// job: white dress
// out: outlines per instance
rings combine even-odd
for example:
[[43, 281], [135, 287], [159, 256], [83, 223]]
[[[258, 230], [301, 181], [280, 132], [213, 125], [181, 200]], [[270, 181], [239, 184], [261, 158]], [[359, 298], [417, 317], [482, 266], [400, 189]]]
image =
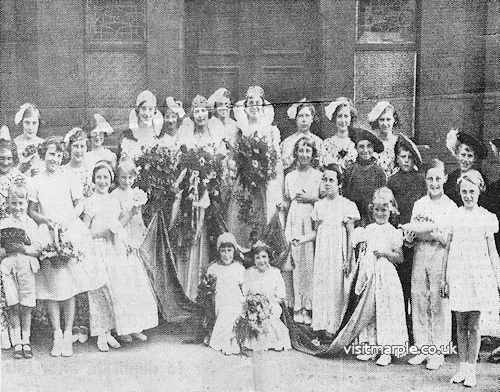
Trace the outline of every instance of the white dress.
[[220, 350], [225, 354], [240, 354], [240, 348], [233, 332], [233, 328], [236, 321], [241, 314], [242, 310], [243, 296], [241, 287], [243, 283], [245, 269], [239, 262], [234, 262], [229, 265], [225, 265], [218, 263], [214, 263], [209, 266], [207, 270], [207, 275], [213, 275], [216, 279], [216, 286], [215, 305], [216, 319], [209, 343], [210, 347], [216, 350]]
[[[285, 228], [285, 235], [289, 242], [294, 238], [309, 234], [313, 231], [313, 222], [311, 218], [311, 214], [314, 205], [311, 203], [300, 203], [295, 200], [295, 194], [305, 191], [305, 196], [311, 198], [319, 199], [319, 190], [322, 177], [322, 173], [318, 170], [310, 168], [303, 172], [295, 170], [287, 174], [285, 178], [285, 198], [291, 201], [287, 217]], [[298, 311], [303, 308], [312, 310], [313, 283], [314, 243], [311, 241], [291, 249], [291, 255], [294, 269], [293, 272], [294, 310]]]
[[[76, 178], [68, 172], [60, 170], [50, 174], [43, 172], [32, 178], [29, 193], [29, 200], [34, 203], [38, 203], [42, 214], [47, 217], [67, 227], [66, 235], [76, 249], [82, 253], [82, 259], [79, 263], [76, 259], [71, 259], [66, 265], [59, 268], [53, 268], [49, 260], [42, 260], [40, 271], [36, 274], [37, 294], [37, 299], [44, 299], [60, 301], [68, 299], [79, 293], [99, 288], [105, 283], [103, 279], [102, 266], [94, 260], [89, 252], [91, 241], [90, 233], [77, 215], [73, 205], [73, 201], [83, 199], [82, 189]], [[45, 224], [40, 225], [41, 246], [52, 244], [53, 238]]]
[[475, 207], [472, 211], [468, 211], [464, 207], [460, 207], [452, 222], [452, 238], [447, 269], [447, 273], [449, 284], [449, 302], [451, 310], [460, 312], [475, 311], [481, 311], [480, 333], [483, 335], [500, 336], [499, 303], [499, 296], [496, 279], [489, 255], [486, 237], [491, 236], [498, 231], [499, 225], [496, 216], [482, 207]]
[[263, 351], [271, 349], [278, 350], [284, 350], [291, 349], [291, 345], [288, 328], [283, 323], [280, 319], [282, 311], [281, 306], [275, 301], [278, 299], [284, 300], [285, 296], [285, 285], [280, 271], [274, 267], [269, 267], [266, 271], [260, 272], [256, 267], [252, 267], [245, 271], [243, 289], [244, 295], [253, 294], [260, 294], [267, 297], [271, 305], [271, 313], [269, 323], [266, 329], [256, 339], [252, 338], [245, 341], [244, 346], [252, 350], [259, 351]]
[[402, 231], [395, 228], [389, 223], [381, 225], [373, 223], [364, 228], [357, 228], [353, 236], [353, 243], [366, 241], [366, 251], [359, 256], [359, 268], [358, 279], [356, 283], [356, 294], [361, 294], [370, 279], [375, 279], [375, 319], [360, 335], [360, 341], [381, 345], [404, 345], [408, 340], [403, 293], [401, 284], [394, 264], [384, 257], [377, 258], [374, 254], [374, 250], [387, 251], [401, 249], [403, 242]]
[[345, 226], [347, 222], [359, 220], [360, 216], [355, 203], [342, 196], [338, 196], [332, 200], [324, 198], [315, 203], [311, 217], [318, 225], [316, 240], [314, 263], [312, 314], [312, 329], [317, 330], [325, 330], [330, 333], [335, 333], [339, 328], [347, 307], [351, 281], [346, 279], [343, 270], [344, 261], [347, 255], [347, 239]]
[[[116, 331], [120, 335], [135, 333], [158, 326], [158, 313], [156, 301], [151, 284], [139, 252], [139, 248], [142, 244], [145, 236], [146, 228], [142, 220], [142, 213], [135, 214], [125, 228], [125, 243], [132, 248], [125, 258], [116, 265], [116, 269], [112, 271], [108, 268], [109, 277], [117, 283], [110, 282], [111, 293], [113, 297], [129, 298], [119, 308], [114, 300], [113, 304], [116, 320]], [[117, 187], [111, 194], [119, 200], [120, 212], [130, 211], [133, 207], [133, 189], [125, 191]]]

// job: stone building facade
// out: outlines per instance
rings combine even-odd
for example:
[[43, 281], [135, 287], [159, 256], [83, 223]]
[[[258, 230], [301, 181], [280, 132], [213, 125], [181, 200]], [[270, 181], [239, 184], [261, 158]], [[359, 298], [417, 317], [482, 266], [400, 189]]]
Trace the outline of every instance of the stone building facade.
[[[96, 112], [102, 113], [118, 129], [126, 128], [129, 111], [140, 91], [150, 88], [161, 101], [170, 94], [188, 104], [198, 92], [208, 97], [217, 87], [228, 87], [236, 98], [241, 98], [249, 85], [258, 84], [265, 88], [268, 100], [276, 104], [276, 121], [285, 135], [293, 127], [284, 116], [290, 102], [306, 97], [317, 102], [328, 102], [339, 96], [353, 97], [359, 112], [358, 125], [366, 125], [366, 115], [377, 99], [387, 99], [394, 103], [402, 118], [401, 131], [414, 136], [418, 143], [431, 146], [427, 154], [451, 160], [444, 147], [445, 134], [453, 126], [487, 139], [500, 135], [500, 2], [458, 0], [134, 0], [1, 0], [1, 123], [13, 128], [13, 115], [21, 103], [34, 102], [41, 108], [43, 117], [42, 135], [57, 132], [62, 134]], [[317, 127], [324, 136], [330, 132], [324, 118]]]

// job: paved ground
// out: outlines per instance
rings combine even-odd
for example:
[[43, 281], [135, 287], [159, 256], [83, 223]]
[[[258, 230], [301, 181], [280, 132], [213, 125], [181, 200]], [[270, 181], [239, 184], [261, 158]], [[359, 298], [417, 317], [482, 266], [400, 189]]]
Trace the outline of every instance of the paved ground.
[[[422, 367], [412, 367], [403, 360], [384, 368], [379, 367], [372, 362], [363, 363], [344, 355], [329, 359], [316, 358], [296, 351], [256, 353], [253, 357], [227, 356], [201, 345], [183, 345], [182, 341], [187, 337], [185, 328], [173, 325], [164, 325], [149, 334], [150, 338], [146, 343], [134, 343], [108, 353], [98, 353], [94, 339], [85, 344], [75, 344], [75, 355], [69, 358], [52, 358], [49, 353], [51, 348], [51, 338], [47, 336], [34, 344], [35, 356], [32, 360], [14, 360], [8, 351], [2, 353], [2, 391], [93, 391], [269, 391], [422, 391], [426, 392], [471, 390], [460, 385], [451, 385], [447, 383], [457, 366], [458, 357], [448, 358], [444, 367], [437, 371], [431, 372]], [[489, 391], [500, 392], [500, 365], [482, 361], [478, 366], [478, 386], [473, 391]]]

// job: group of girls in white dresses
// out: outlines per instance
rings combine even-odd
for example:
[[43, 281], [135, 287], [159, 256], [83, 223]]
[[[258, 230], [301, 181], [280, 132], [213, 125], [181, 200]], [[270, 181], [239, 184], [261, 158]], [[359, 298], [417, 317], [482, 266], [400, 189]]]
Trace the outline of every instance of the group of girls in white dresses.
[[[405, 345], [411, 334], [418, 349], [432, 344], [442, 349], [451, 341], [451, 310], [456, 313], [460, 370], [451, 380], [473, 386], [476, 382], [475, 364], [482, 332], [498, 337], [500, 268], [493, 236], [498, 230], [498, 218], [477, 204], [486, 182], [472, 164], [485, 156], [481, 142], [464, 132], [450, 134], [448, 144], [461, 166], [454, 184], [449, 185], [443, 163], [435, 160], [424, 173], [419, 149], [405, 136], [394, 132], [399, 120], [395, 108], [387, 101], [379, 101], [367, 117], [373, 132], [354, 127], [357, 112], [351, 100], [341, 96], [323, 109], [335, 132], [324, 140], [311, 132], [311, 126], [318, 117], [315, 106], [304, 99], [291, 106], [287, 112], [297, 129], [281, 142], [280, 130], [273, 124], [274, 110], [261, 87], [249, 87], [245, 99], [233, 104], [229, 90], [219, 89], [208, 99], [196, 96], [187, 117], [181, 102], [169, 96], [159, 110], [156, 98], [149, 90], [140, 93], [129, 117], [129, 129], [123, 133], [117, 156], [103, 146], [104, 136], [114, 131], [98, 113], [85, 127], [72, 129], [63, 142], [57, 138], [39, 139], [36, 135], [40, 113], [34, 105], [24, 104], [15, 119], [22, 127], [17, 153], [24, 163], [1, 168], [1, 180], [9, 183], [19, 167], [29, 183], [29, 214], [39, 226], [40, 247], [53, 242], [55, 232], [61, 231], [82, 255], [55, 269], [47, 260], [40, 261], [40, 270], [35, 274], [37, 299], [46, 299], [54, 332], [53, 355], [72, 355], [75, 295], [88, 292], [90, 332], [102, 352], [120, 345], [111, 334], [113, 330], [124, 341], [147, 339], [142, 331], [158, 325], [155, 299], [138, 251], [145, 233], [137, 191], [132, 187], [138, 175], [134, 161], [156, 144], [175, 151], [183, 145], [225, 155], [228, 175], [221, 191], [228, 210], [223, 211], [229, 233], [220, 235], [215, 251], [218, 260], [211, 263], [206, 218], [213, 201], [208, 191], [193, 203], [195, 238], [187, 252], [176, 255], [177, 276], [188, 298], [195, 300], [198, 286], [205, 274], [216, 277], [215, 324], [208, 342], [212, 348], [230, 354], [259, 350], [291, 348], [289, 331], [280, 319], [283, 309], [293, 307], [293, 321], [310, 326], [323, 341], [333, 338], [345, 325], [350, 297], [374, 296], [374, 308], [363, 314], [363, 330], [351, 338], [359, 343], [384, 346]], [[242, 136], [261, 138], [278, 157], [274, 173], [259, 192], [250, 193], [253, 223], [240, 221], [238, 195], [245, 192], [234, 155]], [[238, 338], [235, 326], [241, 318], [248, 298], [259, 294], [270, 302], [269, 320], [258, 336]], [[278, 216], [291, 249], [281, 271], [270, 264], [274, 252], [257, 238], [274, 216]], [[408, 362], [415, 365], [427, 362], [427, 369], [437, 369], [445, 362], [443, 353], [429, 354], [423, 351]], [[238, 260], [241, 250], [251, 250], [253, 266], [245, 270]], [[462, 206], [458, 207], [444, 192], [456, 185]], [[412, 263], [411, 278], [404, 279], [396, 265]], [[393, 358], [385, 352], [377, 358], [378, 365], [389, 365]], [[398, 191], [408, 179], [413, 186], [406, 195]], [[66, 148], [71, 158], [63, 169], [60, 164]], [[359, 360], [370, 360], [376, 354], [358, 354]], [[0, 143], [0, 158], [11, 151]], [[399, 203], [406, 218], [397, 221]], [[406, 326], [410, 307], [412, 326]], [[64, 325], [60, 324], [60, 313], [64, 313]], [[38, 156], [29, 146], [38, 146]], [[177, 199], [185, 197], [177, 188]], [[24, 339], [15, 345], [24, 348]], [[87, 153], [89, 136], [92, 150]]]

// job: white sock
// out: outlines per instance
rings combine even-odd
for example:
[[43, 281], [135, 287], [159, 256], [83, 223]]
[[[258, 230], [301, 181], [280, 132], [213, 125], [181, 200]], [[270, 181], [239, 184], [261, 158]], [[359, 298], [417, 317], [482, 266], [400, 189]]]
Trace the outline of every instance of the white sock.
[[23, 330], [22, 333], [22, 344], [30, 344], [30, 331], [27, 331]]
[[21, 329], [19, 328], [12, 328], [11, 331], [11, 339], [12, 345], [22, 344], [21, 331]]

